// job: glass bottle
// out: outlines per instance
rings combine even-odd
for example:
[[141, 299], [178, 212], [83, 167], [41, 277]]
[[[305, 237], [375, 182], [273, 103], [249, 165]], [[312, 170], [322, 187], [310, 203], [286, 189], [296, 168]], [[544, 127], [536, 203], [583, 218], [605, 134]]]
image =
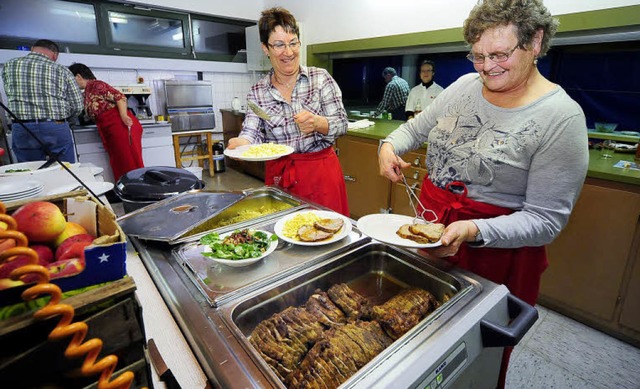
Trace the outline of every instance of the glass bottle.
[[239, 98], [237, 97], [235, 97], [232, 99], [231, 106], [234, 111], [238, 111], [241, 110], [241, 103]]

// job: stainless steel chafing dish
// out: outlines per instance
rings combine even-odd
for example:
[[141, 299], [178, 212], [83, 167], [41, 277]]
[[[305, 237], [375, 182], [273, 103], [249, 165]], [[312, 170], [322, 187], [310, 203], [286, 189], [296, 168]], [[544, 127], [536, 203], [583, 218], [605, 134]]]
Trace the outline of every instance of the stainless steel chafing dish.
[[[469, 273], [455, 269], [443, 262], [430, 260], [413, 251], [393, 247], [373, 241], [354, 228], [349, 236], [338, 242], [323, 246], [307, 247], [284, 243], [254, 268], [220, 268], [198, 256], [193, 241], [167, 251], [164, 244], [132, 239], [167, 303], [193, 348], [209, 378], [222, 388], [279, 388], [284, 386], [248, 342], [248, 338], [258, 322], [288, 306], [299, 305], [317, 288], [326, 290], [331, 284], [344, 282], [360, 293], [381, 302], [400, 289], [411, 286], [427, 289], [442, 301], [445, 294], [451, 296], [449, 300], [375, 358], [341, 386], [346, 387], [436, 387], [495, 387], [503, 347], [516, 344], [536, 319], [537, 311], [509, 294], [507, 289]], [[278, 217], [253, 221], [249, 226], [272, 231]], [[303, 208], [316, 208], [310, 204], [301, 202]]]

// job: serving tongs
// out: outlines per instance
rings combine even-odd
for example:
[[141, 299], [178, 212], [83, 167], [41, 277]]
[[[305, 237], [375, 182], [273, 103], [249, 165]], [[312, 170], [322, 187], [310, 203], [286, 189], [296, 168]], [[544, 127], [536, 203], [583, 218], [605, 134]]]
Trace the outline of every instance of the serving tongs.
[[[418, 220], [423, 222], [426, 224], [430, 224], [434, 223], [438, 221], [438, 217], [436, 213], [432, 210], [425, 207], [420, 201], [419, 197], [415, 193], [412, 188], [408, 183], [404, 174], [401, 170], [399, 173], [401, 175], [406, 192], [408, 196], [410, 205], [415, 213], [414, 221]], [[429, 220], [425, 219], [425, 214], [431, 214], [432, 218]], [[419, 205], [423, 211], [419, 213], [416, 205]], [[398, 155], [395, 156], [398, 162], [398, 165], [400, 165], [400, 159]]]

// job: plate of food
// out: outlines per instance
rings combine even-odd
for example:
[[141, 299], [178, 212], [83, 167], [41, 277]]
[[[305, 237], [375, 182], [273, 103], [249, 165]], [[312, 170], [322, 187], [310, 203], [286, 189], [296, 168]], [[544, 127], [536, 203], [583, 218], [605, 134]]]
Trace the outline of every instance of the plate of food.
[[272, 143], [265, 143], [261, 144], [255, 144], [245, 145], [232, 149], [225, 149], [223, 154], [231, 158], [247, 161], [265, 161], [274, 160], [290, 154], [294, 152], [294, 150], [291, 146]]
[[340, 240], [347, 236], [352, 230], [352, 225], [349, 218], [335, 212], [330, 211], [312, 210], [302, 210], [283, 217], [275, 224], [274, 231], [279, 238], [287, 242], [298, 245], [315, 246], [329, 244]]
[[0, 167], [0, 176], [10, 176], [25, 175], [55, 170], [62, 167], [55, 161], [51, 166], [38, 170], [39, 167], [43, 165], [47, 161], [30, 161], [1, 166]]
[[269, 255], [275, 250], [278, 244], [278, 239], [276, 235], [262, 230], [250, 229], [244, 228], [220, 235], [217, 233], [210, 233], [200, 238], [200, 243], [202, 246], [202, 255], [218, 263], [233, 267], [241, 267], [248, 266], [257, 262]]
[[392, 214], [372, 214], [361, 217], [358, 221], [357, 228], [364, 234], [376, 240], [393, 245], [411, 248], [431, 248], [441, 246], [440, 238], [444, 230], [444, 225], [440, 223], [425, 223], [411, 216]]

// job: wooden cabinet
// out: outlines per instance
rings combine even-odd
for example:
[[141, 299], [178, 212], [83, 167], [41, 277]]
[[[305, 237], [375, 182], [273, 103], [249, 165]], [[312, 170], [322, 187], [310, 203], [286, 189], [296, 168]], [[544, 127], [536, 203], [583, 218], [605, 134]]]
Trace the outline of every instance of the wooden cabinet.
[[596, 179], [587, 179], [567, 227], [548, 248], [550, 266], [543, 275], [540, 300], [542, 304], [624, 339], [640, 344], [640, 267], [638, 259], [638, 248], [640, 240], [638, 225], [640, 214], [640, 190], [637, 186], [620, 184]]
[[[407, 153], [400, 157], [405, 161], [411, 163], [411, 167], [403, 171], [408, 184], [415, 195], [419, 198], [420, 194], [420, 189], [423, 181], [427, 174], [425, 159], [426, 157], [426, 150], [422, 148], [421, 149]], [[409, 196], [403, 182], [391, 184], [390, 209], [390, 213], [414, 216], [414, 211], [409, 201]], [[418, 204], [414, 198], [414, 204]]]
[[336, 148], [345, 179], [347, 193], [351, 217], [355, 219], [368, 214], [387, 212], [389, 207], [390, 189], [390, 183], [388, 179], [379, 175], [377, 157], [378, 141], [374, 140], [347, 135], [339, 138], [336, 143]]
[[[244, 114], [239, 112], [226, 109], [221, 109], [223, 125], [223, 137], [225, 145], [228, 144], [230, 138], [237, 137], [242, 129], [242, 124], [244, 120]], [[260, 179], [264, 181], [265, 175], [265, 162], [254, 162], [240, 161], [225, 157], [225, 165], [239, 171]]]

